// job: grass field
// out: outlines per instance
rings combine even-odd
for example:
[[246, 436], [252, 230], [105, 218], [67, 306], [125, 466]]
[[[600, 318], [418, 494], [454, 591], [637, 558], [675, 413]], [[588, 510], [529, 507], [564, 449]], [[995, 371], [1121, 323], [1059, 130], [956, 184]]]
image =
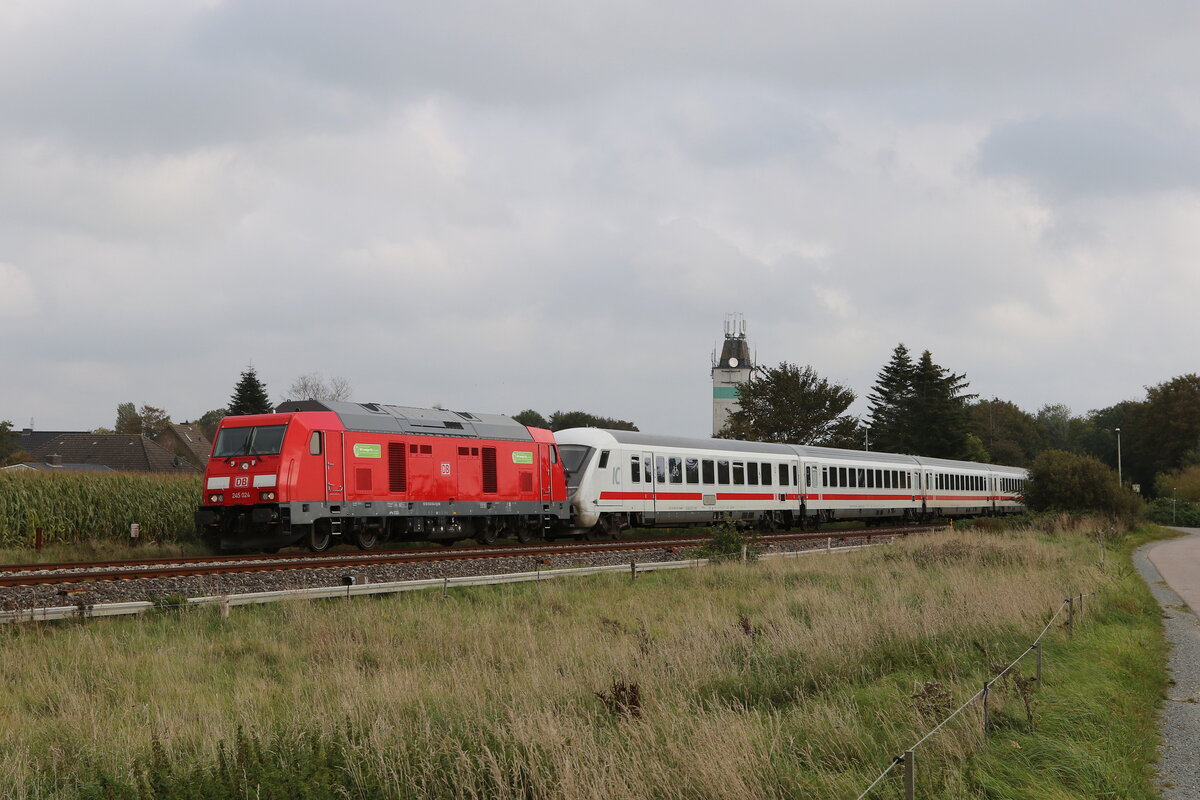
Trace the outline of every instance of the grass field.
[[[1163, 694], [1165, 653], [1157, 607], [1129, 564], [1128, 550], [1151, 531], [1100, 545], [1087, 525], [1066, 532], [959, 530], [854, 553], [649, 574], [462, 590], [443, 600], [438, 593], [242, 608], [223, 620], [211, 608], [159, 613], [143, 618], [0, 629], [0, 783], [13, 797], [498, 798], [855, 798], [888, 763], [1025, 647], [1067, 595], [1095, 591], [1072, 639], [1056, 627], [1047, 638], [1045, 683], [1030, 695], [1008, 680], [993, 692], [993, 732], [985, 745], [978, 710], [970, 709], [920, 748], [920, 798], [1150, 798], [1156, 710]], [[889, 778], [870, 797], [900, 798], [899, 780]]]

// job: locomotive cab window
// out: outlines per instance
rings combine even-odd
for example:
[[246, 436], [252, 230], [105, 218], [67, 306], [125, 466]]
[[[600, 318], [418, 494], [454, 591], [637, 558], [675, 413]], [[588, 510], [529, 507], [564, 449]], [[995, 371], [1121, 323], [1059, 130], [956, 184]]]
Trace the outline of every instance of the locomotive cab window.
[[234, 427], [224, 428], [219, 432], [213, 453], [213, 458], [225, 458], [243, 456], [275, 455], [280, 454], [286, 425], [273, 425], [271, 426]]
[[322, 436], [320, 431], [314, 431], [310, 437], [309, 448], [310, 454], [316, 456], [322, 454]]

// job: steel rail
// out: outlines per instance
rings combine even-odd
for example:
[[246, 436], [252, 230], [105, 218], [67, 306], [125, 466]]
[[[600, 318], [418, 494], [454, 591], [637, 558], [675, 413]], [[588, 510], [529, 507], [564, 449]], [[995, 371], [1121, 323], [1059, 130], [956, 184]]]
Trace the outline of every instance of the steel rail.
[[[242, 573], [314, 569], [349, 568], [434, 561], [450, 561], [474, 559], [493, 559], [526, 556], [572, 555], [666, 549], [700, 546], [710, 537], [675, 538], [630, 540], [559, 544], [493, 546], [414, 551], [395, 551], [341, 554], [291, 554], [284, 558], [263, 555], [182, 559], [148, 559], [137, 561], [19, 565], [6, 575], [9, 567], [0, 565], [0, 587], [5, 587]], [[907, 527], [862, 529], [823, 533], [779, 533], [760, 536], [759, 541], [773, 542], [863, 539], [923, 532], [931, 529]]]

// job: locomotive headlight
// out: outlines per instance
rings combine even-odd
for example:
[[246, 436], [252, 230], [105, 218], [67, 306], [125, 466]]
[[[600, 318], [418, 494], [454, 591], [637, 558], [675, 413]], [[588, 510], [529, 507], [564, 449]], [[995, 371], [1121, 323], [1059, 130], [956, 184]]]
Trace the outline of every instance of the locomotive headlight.
[[223, 502], [223, 495], [219, 494], [210, 494], [208, 498], [209, 502], [213, 504], [218, 504]]
[[275, 499], [275, 492], [271, 491], [265, 491], [260, 493], [261, 498], [262, 500], [271, 501]]

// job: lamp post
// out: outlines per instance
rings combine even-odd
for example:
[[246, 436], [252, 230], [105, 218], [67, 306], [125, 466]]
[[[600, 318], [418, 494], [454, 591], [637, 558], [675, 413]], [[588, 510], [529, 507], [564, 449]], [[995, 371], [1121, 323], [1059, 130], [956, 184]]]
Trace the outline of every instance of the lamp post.
[[1122, 473], [1121, 450], [1121, 428], [1119, 427], [1114, 428], [1117, 438], [1117, 460], [1119, 484], [1123, 486]]
[[1173, 527], [1176, 523], [1176, 513], [1177, 487], [1173, 487], [1172, 493], [1172, 521]]
[[869, 452], [870, 449], [869, 444], [869, 439], [870, 425], [864, 425], [865, 451]]

